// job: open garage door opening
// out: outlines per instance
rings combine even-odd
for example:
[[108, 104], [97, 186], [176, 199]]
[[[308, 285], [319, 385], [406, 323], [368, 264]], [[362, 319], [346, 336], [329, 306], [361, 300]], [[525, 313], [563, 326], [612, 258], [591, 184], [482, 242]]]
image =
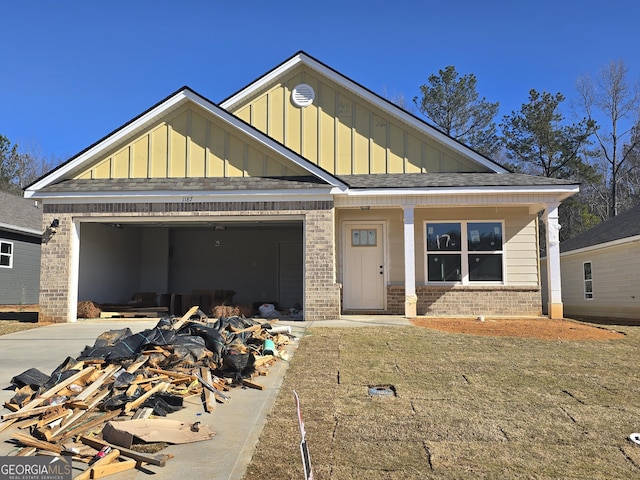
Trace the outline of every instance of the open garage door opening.
[[257, 315], [260, 304], [272, 303], [279, 312], [287, 313], [304, 308], [304, 229], [302, 220], [272, 219], [256, 221], [221, 220], [201, 222], [92, 223], [84, 222], [80, 224], [80, 240], [78, 282], [78, 302], [91, 301], [101, 305], [120, 306], [146, 306], [151, 303], [168, 308], [168, 314], [181, 315], [193, 305], [199, 305], [206, 315], [212, 315], [214, 306], [222, 304], [239, 307], [242, 315]]

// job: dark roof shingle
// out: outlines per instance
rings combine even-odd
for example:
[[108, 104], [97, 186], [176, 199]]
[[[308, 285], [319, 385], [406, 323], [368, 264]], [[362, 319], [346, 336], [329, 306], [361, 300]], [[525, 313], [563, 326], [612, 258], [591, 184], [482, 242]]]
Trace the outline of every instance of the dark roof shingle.
[[13, 195], [5, 192], [0, 192], [0, 224], [8, 225], [14, 227], [19, 230], [27, 229], [40, 231], [42, 228], [42, 210], [38, 208], [34, 200], [24, 198], [20, 196]]
[[640, 204], [597, 225], [586, 231], [561, 243], [560, 248], [561, 253], [588, 247], [626, 238], [640, 235]]
[[419, 173], [397, 174], [351, 175], [341, 175], [337, 177], [354, 189], [375, 188], [433, 188], [456, 187], [490, 187], [513, 186], [544, 186], [577, 185], [579, 182], [513, 173], [490, 173]]

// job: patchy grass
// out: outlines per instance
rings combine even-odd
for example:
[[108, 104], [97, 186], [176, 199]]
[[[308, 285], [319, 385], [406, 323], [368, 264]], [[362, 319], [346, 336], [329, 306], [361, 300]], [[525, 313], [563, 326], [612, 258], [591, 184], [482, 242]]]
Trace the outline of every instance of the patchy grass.
[[32, 322], [28, 321], [12, 320], [4, 320], [0, 319], [0, 336], [21, 331], [40, 327], [46, 325], [45, 323]]
[[[303, 478], [299, 446], [300, 438], [292, 390], [299, 394], [315, 479], [467, 479], [471, 478], [582, 479], [623, 479], [640, 477], [640, 446], [628, 441], [629, 434], [640, 431], [640, 372], [637, 367], [640, 350], [640, 327], [614, 326], [614, 330], [626, 333], [622, 339], [575, 341], [465, 335], [415, 327], [339, 329], [317, 328], [308, 330], [291, 361], [281, 391], [244, 478], [248, 480]], [[370, 385], [393, 385], [398, 395], [394, 398], [369, 396]]]

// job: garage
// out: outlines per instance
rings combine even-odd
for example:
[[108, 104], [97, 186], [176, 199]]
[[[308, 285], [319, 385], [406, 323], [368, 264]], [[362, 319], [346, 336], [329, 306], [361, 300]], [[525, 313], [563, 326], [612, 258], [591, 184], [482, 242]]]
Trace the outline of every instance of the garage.
[[79, 222], [78, 301], [90, 300], [100, 304], [125, 305], [132, 302], [134, 293], [154, 293], [158, 305], [172, 307], [172, 314], [180, 315], [194, 303], [201, 303], [204, 310], [209, 310], [214, 303], [224, 303], [252, 308], [261, 303], [274, 303], [281, 312], [304, 304], [304, 229], [302, 218], [272, 218], [248, 219], [220, 218], [172, 221], [162, 217], [138, 219], [113, 217], [96, 223], [95, 219]]

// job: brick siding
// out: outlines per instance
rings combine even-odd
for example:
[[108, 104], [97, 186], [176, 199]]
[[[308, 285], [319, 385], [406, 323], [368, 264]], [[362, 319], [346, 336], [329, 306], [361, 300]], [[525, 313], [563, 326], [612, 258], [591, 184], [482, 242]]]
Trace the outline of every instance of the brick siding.
[[[417, 311], [418, 315], [441, 316], [475, 316], [479, 315], [514, 316], [541, 316], [542, 310], [541, 293], [539, 287], [482, 286], [417, 286], [416, 291], [418, 298]], [[405, 303], [404, 286], [388, 286], [387, 291], [387, 314], [403, 315]]]
[[[56, 233], [42, 248], [40, 299], [40, 321], [55, 322], [66, 322], [69, 317], [68, 306], [70, 300], [69, 296], [73, 218], [79, 214], [84, 218], [104, 218], [116, 214], [120, 217], [146, 217], [162, 215], [171, 218], [188, 217], [197, 223], [197, 216], [226, 215], [293, 215], [304, 216], [305, 236], [305, 320], [323, 320], [340, 318], [340, 288], [336, 283], [334, 233], [335, 223], [333, 201], [284, 201], [279, 202], [234, 202], [152, 203], [44, 204], [43, 224], [48, 226], [55, 217], [61, 221]], [[75, 317], [76, 311], [70, 316]]]

